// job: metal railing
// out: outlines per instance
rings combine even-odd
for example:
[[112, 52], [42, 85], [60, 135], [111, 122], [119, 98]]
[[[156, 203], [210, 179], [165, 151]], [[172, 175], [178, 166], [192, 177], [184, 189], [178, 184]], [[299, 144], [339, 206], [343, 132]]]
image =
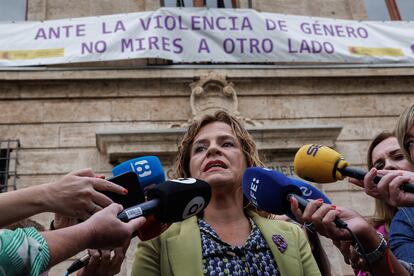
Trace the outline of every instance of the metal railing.
[[0, 192], [6, 192], [10, 189], [17, 190], [16, 183], [17, 174], [18, 154], [18, 150], [20, 147], [20, 142], [17, 138], [17, 140], [6, 139], [8, 140], [0, 140]]

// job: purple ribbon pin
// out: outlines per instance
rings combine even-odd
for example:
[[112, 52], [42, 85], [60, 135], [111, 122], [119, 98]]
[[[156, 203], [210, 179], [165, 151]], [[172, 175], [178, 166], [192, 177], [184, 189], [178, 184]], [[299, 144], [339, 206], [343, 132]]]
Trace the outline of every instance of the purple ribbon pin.
[[286, 250], [288, 246], [288, 244], [285, 239], [281, 235], [277, 234], [274, 234], [272, 237], [272, 239], [275, 244], [281, 253], [284, 253]]

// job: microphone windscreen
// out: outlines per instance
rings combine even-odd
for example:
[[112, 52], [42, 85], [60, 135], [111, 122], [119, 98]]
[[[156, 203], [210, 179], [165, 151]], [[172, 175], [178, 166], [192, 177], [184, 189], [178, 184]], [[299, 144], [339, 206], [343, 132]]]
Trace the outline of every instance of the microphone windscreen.
[[112, 170], [112, 174], [115, 176], [130, 171], [134, 172], [138, 175], [141, 187], [144, 188], [152, 184], [157, 184], [165, 182], [165, 175], [162, 166], [158, 157], [154, 156], [145, 156], [126, 161], [116, 166]]
[[299, 187], [291, 184], [291, 180], [283, 174], [274, 170], [257, 167], [251, 167], [246, 169], [243, 175], [242, 184], [243, 193], [249, 201], [259, 209], [274, 214], [286, 214], [290, 209], [290, 204], [287, 199], [287, 195], [291, 193], [294, 194], [301, 195], [301, 191]]
[[315, 200], [319, 199], [323, 199], [324, 203], [328, 204], [332, 203], [327, 196], [318, 189], [310, 184], [304, 181], [295, 178], [289, 177], [291, 184], [295, 185], [295, 186], [299, 187], [302, 193], [302, 197], [308, 200], [310, 199]]
[[303, 179], [314, 182], [323, 183], [328, 183], [343, 179], [345, 177], [337, 170], [348, 166], [348, 164], [339, 153], [328, 147], [314, 144], [309, 144], [301, 147], [297, 152], [294, 159], [294, 169], [296, 174]]
[[183, 220], [199, 213], [208, 205], [211, 197], [211, 189], [208, 183], [202, 180], [191, 178], [183, 178], [177, 179], [169, 180], [152, 188], [147, 191], [147, 196], [148, 200], [155, 199], [160, 199], [161, 205], [155, 215], [158, 220], [164, 222], [174, 222]]

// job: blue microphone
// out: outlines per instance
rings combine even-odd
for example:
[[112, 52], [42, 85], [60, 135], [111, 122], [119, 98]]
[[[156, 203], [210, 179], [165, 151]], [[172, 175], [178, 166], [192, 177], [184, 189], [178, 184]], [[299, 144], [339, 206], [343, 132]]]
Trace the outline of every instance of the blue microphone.
[[286, 214], [290, 209], [289, 195], [301, 195], [302, 193], [299, 187], [291, 184], [291, 180], [281, 173], [273, 170], [257, 167], [250, 167], [245, 170], [242, 181], [242, 189], [244, 194], [251, 203], [258, 208], [267, 212], [280, 215]]
[[[290, 198], [293, 197], [299, 202], [299, 208], [303, 211], [309, 202], [309, 201], [302, 196], [302, 192], [300, 188], [292, 183], [292, 179], [279, 172], [265, 168], [255, 167], [251, 167], [246, 169], [243, 175], [242, 186], [243, 192], [247, 199], [256, 207], [267, 212], [280, 215], [289, 214], [290, 210]], [[333, 222], [340, 228], [345, 228], [348, 226], [342, 220], [337, 219]]]
[[302, 197], [309, 200], [310, 199], [316, 200], [319, 199], [323, 199], [323, 202], [327, 204], [331, 204], [332, 203], [328, 197], [323, 193], [319, 190], [310, 184], [302, 180], [296, 178], [290, 177], [288, 177], [293, 185], [299, 187], [302, 193]]
[[122, 205], [126, 208], [139, 204], [145, 201], [145, 190], [149, 188], [151, 184], [159, 184], [165, 182], [165, 175], [163, 171], [163, 168], [157, 156], [146, 156], [129, 160], [128, 160], [118, 165], [112, 169], [113, 176], [107, 179], [107, 180], [115, 183], [123, 187], [128, 190], [128, 195], [121, 195], [111, 192], [104, 191], [103, 193], [113, 200], [113, 201]]
[[[112, 169], [113, 175], [121, 174], [127, 172], [133, 172], [138, 177], [140, 189], [146, 194], [148, 193], [153, 186], [157, 186], [165, 182], [165, 175], [159, 158], [155, 156], [145, 156], [129, 160], [128, 160], [118, 165]], [[152, 215], [147, 217], [147, 221], [138, 231], [138, 236], [141, 241], [149, 240], [161, 234], [168, 226], [158, 220], [155, 216]], [[135, 202], [134, 205], [142, 203], [143, 201]], [[127, 207], [133, 206], [132, 204]], [[148, 204], [147, 202], [142, 204]]]
[[[120, 204], [124, 207], [123, 216], [118, 217], [125, 220], [124, 216], [125, 210], [137, 209], [137, 205], [145, 214], [148, 212], [153, 212], [158, 206], [159, 202], [155, 200], [145, 202], [145, 188], [149, 189], [151, 184], [157, 185], [165, 182], [165, 175], [162, 166], [158, 157], [154, 156], [145, 156], [126, 161], [114, 167], [112, 170], [113, 177], [106, 179], [120, 185], [128, 190], [128, 195], [119, 195], [115, 193], [106, 191], [102, 192], [115, 202]], [[143, 241], [151, 239], [161, 234], [168, 227], [161, 223], [153, 216], [149, 216], [146, 222], [137, 232], [138, 237]], [[88, 254], [73, 262], [67, 270], [68, 274], [72, 273], [87, 265], [90, 259], [90, 255]]]
[[128, 208], [144, 202], [145, 198], [146, 190], [152, 187], [151, 184], [157, 185], [165, 182], [165, 175], [162, 166], [158, 157], [154, 156], [145, 156], [125, 161], [114, 167], [112, 170], [113, 177], [109, 178], [108, 180], [120, 185], [128, 190], [128, 194], [125, 196], [121, 196], [110, 192], [105, 194], [111, 198], [114, 202], [122, 204], [124, 208]]
[[138, 176], [141, 188], [143, 189], [148, 186], [152, 184], [160, 184], [165, 182], [165, 175], [162, 166], [158, 157], [154, 156], [145, 156], [126, 161], [116, 166], [112, 170], [112, 175], [116, 176], [126, 172], [134, 172]]

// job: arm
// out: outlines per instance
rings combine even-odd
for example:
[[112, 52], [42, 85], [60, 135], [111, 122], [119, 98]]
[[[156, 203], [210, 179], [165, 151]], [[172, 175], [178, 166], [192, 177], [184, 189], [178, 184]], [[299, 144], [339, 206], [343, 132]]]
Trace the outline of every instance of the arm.
[[355, 249], [352, 244], [352, 241], [333, 240], [334, 245], [339, 249], [344, 259], [345, 263], [350, 264], [353, 269], [355, 273], [356, 274], [360, 272], [366, 272], [367, 270], [366, 264], [363, 258], [360, 257], [355, 250]]
[[[127, 250], [129, 246], [129, 243], [127, 243], [122, 247], [117, 248], [112, 251], [110, 250], [106, 250], [88, 249], [88, 253], [90, 258], [85, 267], [78, 271], [76, 275], [79, 276], [98, 275], [103, 276], [107, 275], [110, 276], [115, 275], [119, 273]], [[54, 230], [72, 226], [79, 223], [78, 219], [66, 217], [59, 214], [55, 213], [54, 219], [51, 225], [52, 226], [51, 230]]]
[[390, 228], [390, 245], [393, 252], [397, 258], [410, 263], [414, 263], [414, 229], [413, 231], [414, 223], [414, 208], [401, 208], [396, 214], [393, 219]]
[[[373, 227], [361, 216], [353, 210], [345, 208], [336, 208], [335, 206], [324, 204], [319, 201], [313, 201], [308, 204], [303, 213], [299, 210], [297, 201], [294, 198], [291, 202], [291, 209], [293, 213], [299, 221], [304, 221], [313, 224], [319, 233], [334, 240], [352, 240], [351, 236], [347, 230], [338, 228], [333, 222], [336, 218], [340, 218], [347, 224], [349, 229], [356, 235], [361, 242], [367, 253], [373, 252], [379, 245], [381, 240]], [[397, 260], [388, 248], [387, 248], [385, 253], [373, 263], [371, 263], [372, 272], [377, 276], [386, 275], [409, 275], [407, 271]]]
[[46, 269], [49, 259], [49, 251], [45, 240], [35, 228], [31, 227], [27, 228], [19, 228], [13, 231], [4, 229], [0, 230], [0, 264], [2, 275], [40, 275], [40, 273]]
[[115, 192], [121, 194], [126, 194], [125, 189], [120, 186], [100, 178], [96, 178], [94, 173], [89, 169], [83, 169], [66, 175], [57, 181], [32, 187], [0, 194], [0, 209], [9, 211], [3, 212], [0, 218], [0, 227], [4, 226], [35, 214], [48, 211], [60, 213], [66, 216], [71, 217], [80, 218], [84, 220], [91, 216], [91, 215], [112, 203], [110, 199], [96, 190], [106, 190]]
[[130, 241], [134, 232], [145, 222], [145, 218], [141, 217], [126, 223], [119, 220], [116, 216], [122, 210], [122, 206], [117, 204], [111, 204], [110, 206], [95, 214], [86, 221], [76, 225], [52, 231], [44, 232], [42, 234], [48, 245], [50, 253], [50, 259], [48, 268], [66, 259], [87, 248], [98, 249], [110, 249], [123, 246]]
[[0, 216], [0, 227], [4, 227], [10, 224], [39, 213], [45, 212], [47, 210], [46, 203], [42, 200], [44, 192], [43, 191], [45, 186], [41, 185], [39, 186], [31, 187], [5, 193], [0, 193], [0, 208], [4, 210], [8, 210], [7, 212], [3, 212], [2, 216]]
[[408, 263], [404, 261], [400, 260], [399, 261], [402, 265], [409, 273], [412, 276], [414, 276], [414, 263]]

